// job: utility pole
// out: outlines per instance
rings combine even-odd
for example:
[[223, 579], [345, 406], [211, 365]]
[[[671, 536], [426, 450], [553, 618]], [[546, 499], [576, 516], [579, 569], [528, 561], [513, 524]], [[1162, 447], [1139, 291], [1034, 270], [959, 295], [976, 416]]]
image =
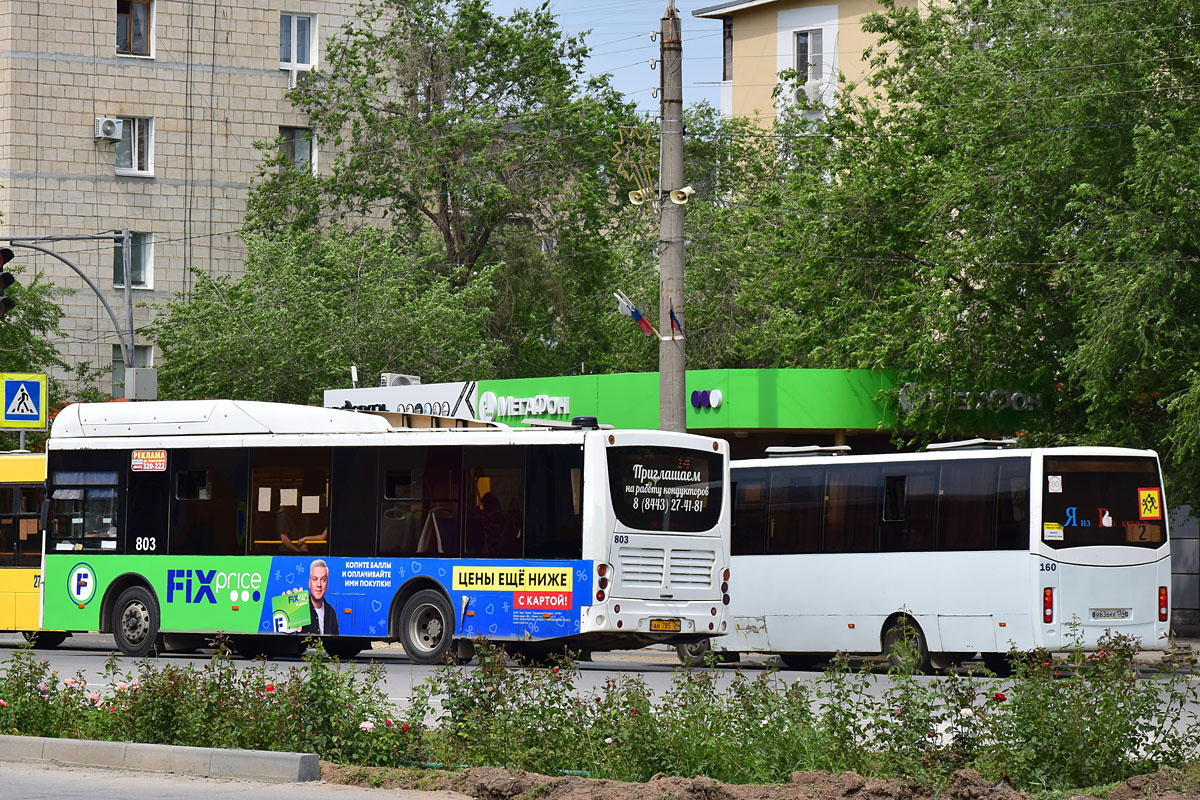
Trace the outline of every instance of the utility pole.
[[[660, 343], [659, 361], [660, 381], [660, 430], [685, 431], [685, 363], [684, 338], [672, 327], [671, 310], [682, 323], [684, 307], [684, 204], [670, 201], [660, 203]], [[661, 105], [660, 200], [665, 200], [669, 193], [683, 188], [683, 126], [681, 21], [673, 0], [668, 0], [668, 7], [661, 21], [660, 54], [661, 73], [660, 100]]]

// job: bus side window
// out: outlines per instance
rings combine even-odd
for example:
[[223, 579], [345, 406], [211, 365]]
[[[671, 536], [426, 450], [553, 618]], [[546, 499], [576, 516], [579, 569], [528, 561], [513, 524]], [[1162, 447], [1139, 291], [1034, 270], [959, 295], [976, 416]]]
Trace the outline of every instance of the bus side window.
[[877, 467], [863, 466], [836, 466], [829, 469], [827, 497], [825, 505], [824, 532], [821, 551], [828, 553], [857, 552], [870, 552], [876, 550], [876, 521], [878, 517], [879, 494], [882, 489], [880, 472]]
[[0, 566], [13, 566], [16, 562], [17, 528], [17, 521], [14, 515], [14, 489], [10, 487], [0, 487]]
[[1030, 529], [1029, 516], [1029, 461], [1025, 459], [1007, 459], [1000, 462], [999, 483], [999, 493], [997, 499], [996, 522], [996, 549], [1024, 550], [1029, 548]]
[[885, 476], [883, 512], [880, 527], [880, 552], [909, 552], [932, 551], [934, 547], [937, 471], [911, 463], [903, 466], [907, 474]]
[[[527, 448], [526, 463], [525, 512], [523, 518], [524, 554], [526, 558], [579, 559], [582, 555], [582, 495], [583, 449], [577, 445], [554, 445], [550, 446], [531, 446]], [[515, 517], [513, 524], [520, 525], [520, 519]]]
[[42, 502], [45, 497], [45, 484], [22, 486], [18, 489], [15, 540], [16, 547], [15, 566], [40, 566], [41, 558], [40, 514]]
[[250, 534], [252, 542], [251, 552], [257, 554], [281, 554], [324, 555], [329, 552], [329, 498], [331, 449], [327, 447], [277, 448], [261, 447], [251, 451], [250, 501], [252, 505]]
[[459, 547], [459, 506], [462, 448], [455, 446], [435, 446], [431, 447], [383, 447], [379, 455], [381, 489], [382, 493], [378, 508], [379, 520], [378, 554], [388, 556], [457, 556]]
[[821, 514], [824, 496], [825, 468], [790, 467], [772, 470], [767, 527], [767, 553], [819, 553]]
[[993, 547], [993, 515], [995, 490], [995, 462], [987, 459], [951, 461], [942, 463], [938, 513], [937, 548], [944, 551], [985, 550]]
[[171, 454], [172, 479], [169, 491], [172, 499], [170, 553], [193, 555], [236, 555], [245, 553], [244, 529], [245, 507], [245, 470], [243, 456], [236, 451], [224, 449], [177, 450]]
[[465, 500], [465, 516], [463, 528], [463, 556], [506, 558], [520, 558], [522, 553], [523, 518], [520, 510], [524, 499], [525, 479], [525, 448], [509, 447], [469, 447], [464, 450]]
[[766, 534], [767, 502], [767, 486], [766, 475], [763, 470], [738, 470], [733, 486], [733, 497], [731, 547], [731, 555], [759, 555], [767, 552]]

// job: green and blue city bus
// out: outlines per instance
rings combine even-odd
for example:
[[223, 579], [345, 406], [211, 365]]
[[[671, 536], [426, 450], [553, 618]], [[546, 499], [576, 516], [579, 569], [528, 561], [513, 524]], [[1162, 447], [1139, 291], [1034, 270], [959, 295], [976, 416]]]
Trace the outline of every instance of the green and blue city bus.
[[243, 654], [296, 651], [308, 636], [320, 636], [328, 652], [352, 656], [373, 640], [397, 640], [418, 664], [470, 656], [471, 640], [481, 636], [533, 654], [551, 647], [590, 651], [663, 642], [684, 643], [725, 633], [729, 550], [728, 445], [719, 439], [673, 432], [603, 429], [590, 417], [562, 427], [525, 429], [419, 414], [371, 413], [257, 402], [210, 400], [70, 405], [56, 417], [48, 444], [41, 627], [55, 630], [111, 632], [123, 654], [149, 654], [165, 635], [228, 635]]

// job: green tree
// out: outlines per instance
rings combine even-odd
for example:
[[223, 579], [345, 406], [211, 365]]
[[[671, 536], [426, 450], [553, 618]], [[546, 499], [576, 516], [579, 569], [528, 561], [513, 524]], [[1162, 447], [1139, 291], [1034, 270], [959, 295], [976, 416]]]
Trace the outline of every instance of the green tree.
[[1200, 502], [1200, 390], [1196, 219], [1200, 214], [1194, 165], [1200, 152], [1193, 88], [1200, 83], [1200, 31], [1190, 21], [1196, 10], [1181, 0], [1145, 5], [1014, 0], [960, 0], [913, 9], [885, 0], [881, 12], [864, 19], [864, 29], [878, 36], [868, 80], [859, 87], [841, 86], [841, 102], [822, 116], [802, 107], [786, 111], [770, 131], [724, 131], [729, 137], [769, 142], [769, 147], [743, 147], [733, 161], [759, 183], [737, 173], [689, 207], [689, 317], [692, 330], [722, 330], [720, 347], [689, 341], [689, 365], [891, 368], [918, 386], [916, 405], [902, 414], [904, 427], [922, 438], [983, 433], [979, 416], [961, 413], [961, 393], [1020, 388], [1042, 393], [1043, 408], [1012, 421], [1034, 440], [1156, 447], [1164, 456], [1174, 502]]
[[559, 28], [547, 4], [504, 17], [494, 14], [485, 0], [375, 0], [331, 40], [324, 63], [291, 93], [292, 102], [308, 117], [316, 142], [333, 151], [327, 170], [313, 176], [270, 162], [250, 197], [249, 230], [268, 236], [286, 229], [308, 232], [332, 220], [389, 227], [401, 241], [424, 243], [424, 268], [460, 288], [482, 279], [492, 282], [496, 300], [485, 322], [488, 333], [508, 351], [496, 364], [500, 376], [568, 374], [592, 359], [604, 327], [598, 317], [617, 263], [609, 237], [613, 193], [610, 162], [619, 127], [636, 123], [632, 106], [610, 87], [607, 76], [586, 78], [583, 71], [588, 49], [582, 36], [568, 36]]
[[483, 279], [461, 289], [427, 269], [431, 254], [371, 228], [350, 232], [334, 225], [326, 232], [286, 232], [270, 239], [249, 236], [246, 272], [240, 279], [210, 278], [197, 270], [192, 296], [175, 298], [163, 310], [149, 334], [165, 354], [158, 378], [162, 399], [221, 397], [319, 404], [324, 389], [349, 385], [351, 365], [367, 376], [389, 371], [419, 374], [426, 382], [485, 377], [494, 374], [502, 349], [487, 333], [485, 323], [495, 296], [488, 267], [481, 270]]

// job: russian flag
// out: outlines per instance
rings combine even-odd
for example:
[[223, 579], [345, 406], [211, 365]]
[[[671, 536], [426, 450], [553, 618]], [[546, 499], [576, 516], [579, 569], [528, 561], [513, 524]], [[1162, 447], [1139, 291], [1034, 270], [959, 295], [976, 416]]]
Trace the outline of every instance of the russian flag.
[[681, 323], [677, 316], [673, 307], [673, 303], [672, 302], [669, 311], [669, 316], [672, 329], [678, 331], [681, 336], [685, 336]]
[[654, 336], [658, 333], [653, 326], [636, 307], [624, 293], [619, 290], [613, 293], [614, 297], [618, 300], [619, 308], [621, 313], [633, 319], [647, 336]]

